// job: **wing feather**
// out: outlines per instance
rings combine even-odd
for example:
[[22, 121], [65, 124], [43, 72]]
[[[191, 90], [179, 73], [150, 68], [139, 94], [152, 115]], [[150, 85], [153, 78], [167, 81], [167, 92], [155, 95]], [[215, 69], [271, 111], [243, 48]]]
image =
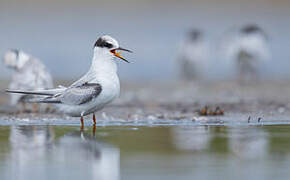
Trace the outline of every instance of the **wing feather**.
[[84, 104], [90, 101], [94, 98], [95, 98], [101, 93], [102, 89], [101, 85], [97, 83], [84, 83], [84, 84], [77, 86], [66, 88], [61, 88], [48, 90], [32, 91], [7, 90], [6, 91], [6, 92], [13, 93], [17, 93], [31, 95], [40, 95], [47, 96], [49, 97], [37, 98], [32, 98], [28, 100], [25, 101], [27, 102], [40, 103], [60, 103], [70, 105], [79, 105]]
[[63, 104], [74, 105], [79, 105], [84, 104], [90, 101], [101, 93], [102, 89], [101, 85], [97, 83], [85, 83], [85, 84], [78, 86], [69, 88], [62, 93], [58, 98]]

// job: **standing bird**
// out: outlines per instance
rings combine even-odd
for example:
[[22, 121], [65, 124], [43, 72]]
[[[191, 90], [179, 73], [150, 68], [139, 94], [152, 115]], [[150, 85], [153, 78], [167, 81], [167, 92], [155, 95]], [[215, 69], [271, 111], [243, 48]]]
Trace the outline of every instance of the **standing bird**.
[[249, 80], [253, 78], [258, 78], [258, 68], [260, 63], [270, 58], [270, 54], [268, 44], [268, 38], [265, 32], [258, 26], [253, 24], [249, 24], [241, 28], [237, 31], [232, 32], [223, 40], [222, 49], [223, 54], [224, 52], [224, 57], [232, 61], [236, 64], [238, 75], [241, 80]]
[[95, 112], [101, 109], [107, 104], [113, 101], [117, 97], [119, 96], [120, 90], [120, 84], [119, 79], [117, 73], [117, 65], [115, 61], [114, 62], [114, 57], [117, 57], [128, 63], [129, 63], [125, 58], [120, 55], [118, 51], [124, 51], [131, 52], [131, 51], [120, 47], [117, 41], [111, 37], [106, 35], [99, 38], [96, 42], [94, 46], [94, 53], [91, 66], [89, 70], [85, 75], [68, 87], [62, 87], [54, 89], [39, 91], [6, 90], [7, 92], [14, 93], [38, 95], [45, 97], [40, 98], [30, 99], [29, 102], [44, 103], [53, 103], [57, 104], [61, 112], [73, 117], [81, 117], [81, 128], [83, 128], [83, 116], [93, 113], [93, 118], [94, 124], [96, 123]]
[[195, 29], [193, 30], [187, 34], [186, 38], [182, 43], [179, 49], [178, 58], [177, 57], [177, 62], [179, 65], [179, 69], [181, 77], [186, 80], [190, 80], [198, 78], [206, 74], [204, 74], [209, 57], [208, 55], [209, 47], [207, 42], [204, 38], [204, 37], [203, 33], [199, 30]]
[[[27, 54], [22, 51], [16, 50], [9, 50], [4, 54], [3, 61], [6, 66], [14, 71], [10, 84], [9, 89], [18, 89], [31, 91], [36, 90], [41, 90], [51, 88], [53, 88], [53, 83], [51, 75], [46, 68], [44, 64], [41, 63], [38, 59]], [[11, 94], [10, 102], [12, 106], [22, 102], [23, 107], [22, 111], [25, 111], [25, 100], [31, 96], [24, 94]], [[34, 112], [39, 108], [34, 106]]]

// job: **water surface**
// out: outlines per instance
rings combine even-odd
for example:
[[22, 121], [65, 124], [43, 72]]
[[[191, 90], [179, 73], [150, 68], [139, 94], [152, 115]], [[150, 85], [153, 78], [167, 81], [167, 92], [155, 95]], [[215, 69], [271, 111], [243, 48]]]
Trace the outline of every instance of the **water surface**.
[[92, 127], [88, 127], [82, 132], [78, 127], [60, 126], [1, 126], [0, 131], [0, 179], [100, 179], [112, 180], [121, 179], [180, 179], [205, 178], [212, 179], [268, 179], [289, 177], [290, 173], [288, 170], [290, 153], [290, 126], [249, 126], [235, 127], [211, 126], [133, 127], [97, 127], [95, 133]]

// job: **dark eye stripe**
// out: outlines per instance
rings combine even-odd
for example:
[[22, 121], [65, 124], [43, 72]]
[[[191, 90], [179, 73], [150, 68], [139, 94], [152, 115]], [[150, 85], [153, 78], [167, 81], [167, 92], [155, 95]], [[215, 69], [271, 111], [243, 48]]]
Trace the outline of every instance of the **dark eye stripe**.
[[105, 41], [104, 39], [100, 38], [95, 42], [94, 47], [98, 46], [96, 47], [103, 47], [112, 48], [113, 46], [113, 45]]
[[108, 48], [112, 48], [113, 46], [113, 45], [109, 43], [105, 43], [104, 46]]

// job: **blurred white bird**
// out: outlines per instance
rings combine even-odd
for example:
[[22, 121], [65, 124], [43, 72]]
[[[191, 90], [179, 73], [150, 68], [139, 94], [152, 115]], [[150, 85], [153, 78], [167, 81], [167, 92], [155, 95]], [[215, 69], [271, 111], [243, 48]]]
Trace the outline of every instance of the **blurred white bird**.
[[179, 48], [179, 54], [178, 52], [177, 62], [179, 69], [181, 77], [186, 80], [190, 80], [198, 78], [204, 76], [208, 65], [209, 53], [209, 45], [205, 38], [203, 34], [200, 30], [195, 29], [188, 33], [186, 37], [181, 44]]
[[257, 78], [258, 68], [260, 63], [270, 58], [270, 54], [268, 44], [268, 38], [265, 32], [261, 28], [256, 25], [251, 25], [251, 24], [243, 27], [238, 30], [227, 33], [224, 38], [222, 42], [221, 49], [223, 57], [229, 61], [233, 61], [236, 65], [238, 74], [242, 80], [246, 80], [254, 78]]
[[34, 95], [45, 96], [43, 98], [31, 99], [30, 102], [43, 103], [53, 103], [58, 104], [59, 110], [71, 116], [76, 117], [81, 117], [81, 126], [83, 129], [83, 116], [93, 113], [94, 125], [96, 122], [95, 116], [94, 112], [95, 112], [101, 109], [107, 104], [113, 101], [117, 97], [119, 96], [120, 90], [120, 85], [119, 78], [117, 74], [117, 65], [115, 61], [114, 62], [114, 57], [117, 57], [127, 62], [129, 62], [116, 51], [123, 51], [132, 52], [129, 50], [121, 48], [116, 40], [111, 37], [106, 35], [99, 38], [96, 42], [94, 46], [94, 54], [91, 66], [88, 72], [81, 78], [68, 87], [62, 87], [54, 89], [39, 91], [8, 90], [7, 92], [13, 93], [28, 94]]
[[[12, 77], [9, 87], [10, 89], [33, 90], [40, 90], [54, 87], [51, 75], [43, 64], [38, 59], [27, 54], [22, 51], [16, 50], [8, 50], [4, 55], [3, 61], [6, 66], [10, 68], [14, 71]], [[21, 94], [11, 94], [10, 101], [11, 105], [15, 105], [19, 103], [23, 104], [23, 109], [25, 112], [25, 104], [24, 100], [30, 97], [29, 95]]]

